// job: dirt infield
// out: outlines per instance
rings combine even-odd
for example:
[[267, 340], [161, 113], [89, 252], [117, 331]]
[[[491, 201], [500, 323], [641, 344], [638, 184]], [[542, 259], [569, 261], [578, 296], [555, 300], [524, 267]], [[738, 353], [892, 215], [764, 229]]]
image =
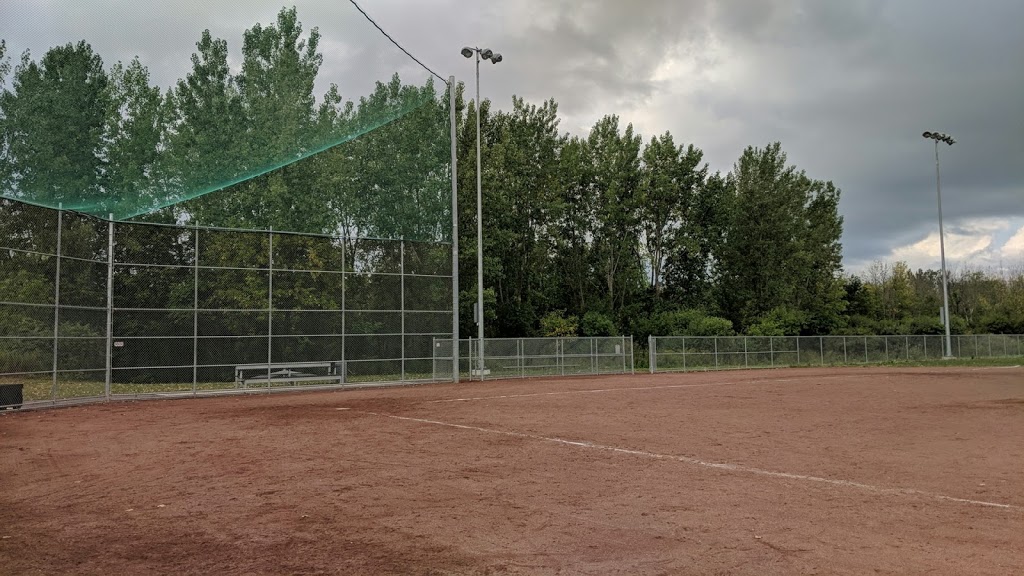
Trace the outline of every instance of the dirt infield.
[[1024, 573], [1024, 368], [942, 369], [851, 368], [779, 370], [496, 382], [107, 404], [0, 415], [0, 574], [1019, 574]]

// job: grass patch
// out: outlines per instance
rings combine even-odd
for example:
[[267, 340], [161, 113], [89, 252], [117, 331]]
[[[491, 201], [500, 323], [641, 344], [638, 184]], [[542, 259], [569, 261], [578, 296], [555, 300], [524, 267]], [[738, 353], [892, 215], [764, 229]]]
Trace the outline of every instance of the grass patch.
[[927, 360], [891, 362], [882, 364], [888, 366], [934, 367], [962, 366], [973, 367], [986, 367], [1015, 366], [1024, 365], [1024, 356], [1011, 356], [1009, 357], [975, 358], [954, 358], [946, 360], [937, 360], [931, 359]]
[[[828, 362], [824, 365], [818, 362], [804, 363], [775, 364], [777, 368], [898, 367], [1007, 367], [1024, 365], [1024, 356], [1009, 357], [902, 360], [886, 362], [854, 363]], [[105, 387], [103, 381], [80, 379], [59, 379], [56, 400], [63, 400], [95, 398], [104, 397]], [[192, 392], [192, 382], [171, 383], [112, 383], [111, 395], [125, 396], [182, 392]], [[47, 377], [18, 378], [6, 377], [0, 379], [0, 383], [24, 383], [23, 397], [26, 402], [48, 401], [53, 398], [52, 379]], [[401, 374], [350, 375], [346, 384], [401, 382]], [[197, 393], [231, 390], [238, 388], [234, 382], [199, 382], [196, 386]], [[519, 378], [522, 374], [519, 370], [495, 365], [488, 379]], [[326, 382], [311, 381], [307, 383], [274, 382], [273, 389], [301, 388], [308, 386], [319, 386]], [[768, 363], [757, 363], [748, 365], [720, 364], [716, 370], [756, 369], [769, 368]], [[560, 371], [553, 373], [547, 367], [539, 369], [527, 367], [524, 374], [529, 377], [558, 376]], [[684, 372], [716, 371], [714, 364], [702, 364], [689, 364]], [[428, 381], [433, 378], [433, 374], [406, 372], [406, 381]], [[683, 372], [682, 367], [659, 365], [659, 372]], [[477, 378], [464, 369], [460, 376], [465, 381]], [[647, 372], [646, 363], [637, 362], [637, 373]], [[250, 384], [246, 390], [258, 390], [266, 386]], [[575, 375], [575, 370], [567, 370], [566, 375]]]
[[[58, 379], [56, 399], [61, 400], [96, 398], [103, 397], [105, 393], [105, 383], [101, 380], [67, 379]], [[114, 382], [111, 386], [111, 394], [117, 396], [191, 392], [193, 387], [191, 382], [150, 383], [120, 383]], [[44, 377], [22, 378], [8, 377], [0, 379], [4, 383], [20, 383], [24, 385], [23, 392], [24, 402], [49, 401], [54, 398], [52, 378]], [[390, 374], [353, 376], [347, 380], [347, 384], [378, 382], [397, 382], [401, 380], [401, 374]], [[197, 393], [241, 389], [233, 382], [199, 382], [196, 386]], [[301, 383], [273, 382], [272, 388], [279, 389], [295, 388], [300, 389], [306, 386], [318, 386], [329, 382], [325, 380]], [[406, 380], [428, 380], [432, 378], [431, 374], [406, 372]], [[246, 390], [258, 390], [267, 387], [263, 385], [250, 383]]]

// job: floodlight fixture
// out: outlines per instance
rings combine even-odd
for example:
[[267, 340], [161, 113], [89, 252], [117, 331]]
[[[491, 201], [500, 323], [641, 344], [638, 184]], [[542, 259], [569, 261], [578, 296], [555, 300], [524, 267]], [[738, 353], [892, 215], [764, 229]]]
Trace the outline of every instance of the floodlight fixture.
[[953, 145], [956, 141], [950, 136], [944, 133], [927, 131], [921, 135], [925, 138], [932, 139], [938, 142], [943, 142], [949, 145]]
[[473, 49], [469, 47], [465, 47], [461, 50], [461, 54], [466, 58], [470, 58], [472, 57], [474, 53], [474, 49]]
[[492, 64], [496, 64], [502, 61], [502, 55], [499, 53], [494, 53], [491, 59]]
[[481, 51], [481, 57], [486, 60], [488, 60], [492, 57], [493, 53], [492, 49], [486, 48]]

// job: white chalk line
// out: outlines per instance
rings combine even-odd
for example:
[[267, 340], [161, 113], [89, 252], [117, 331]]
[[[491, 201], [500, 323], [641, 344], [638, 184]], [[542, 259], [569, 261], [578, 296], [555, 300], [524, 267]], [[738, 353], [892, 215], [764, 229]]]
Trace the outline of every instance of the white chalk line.
[[731, 463], [706, 461], [696, 458], [678, 455], [670, 455], [598, 444], [586, 441], [576, 441], [559, 438], [459, 424], [427, 419], [372, 412], [362, 412], [369, 415], [425, 424], [560, 444], [660, 460], [675, 461], [712, 469], [777, 478], [824, 484], [887, 495], [914, 496], [950, 502], [1017, 511], [1023, 511], [1024, 507], [1001, 503], [962, 498], [910, 488], [894, 488], [878, 486], [859, 482], [768, 470]]
[[624, 387], [547, 392], [488, 396], [434, 400], [426, 403], [445, 403], [518, 398], [563, 395], [601, 393], [627, 391], [671, 389], [704, 387], [725, 386], [741, 384], [787, 382], [793, 381], [796, 379], [770, 379], [768, 380], [751, 380], [732, 382], [723, 382], [688, 384], [638, 387]]

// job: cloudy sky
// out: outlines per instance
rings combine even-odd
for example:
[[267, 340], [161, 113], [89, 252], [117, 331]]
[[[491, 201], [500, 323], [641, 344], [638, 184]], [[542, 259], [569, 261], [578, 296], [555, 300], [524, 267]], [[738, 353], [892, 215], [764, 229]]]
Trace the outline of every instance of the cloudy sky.
[[[558, 101], [563, 131], [582, 135], [604, 114], [617, 114], [647, 138], [670, 130], [677, 140], [701, 146], [712, 170], [729, 171], [744, 147], [780, 141], [792, 162], [815, 178], [833, 180], [843, 191], [840, 209], [845, 219], [844, 260], [847, 270], [858, 271], [874, 260], [905, 260], [914, 268], [939, 266], [934, 146], [920, 136], [926, 130], [948, 132], [958, 144], [940, 149], [948, 262], [955, 268], [1020, 269], [1024, 264], [1024, 33], [1024, 3], [1019, 0], [735, 0], [508, 0], [501, 2], [454, 0], [357, 0], [370, 15], [410, 51], [443, 76], [472, 80], [473, 67], [458, 54], [465, 43], [501, 51], [505, 61], [482, 69], [482, 92], [502, 108], [510, 108], [513, 94], [538, 103], [550, 97]], [[394, 48], [345, 0], [161, 0], [55, 0], [0, 0], [0, 34], [14, 58], [28, 48], [36, 58], [51, 46], [85, 38], [108, 64], [138, 55], [159, 85], [166, 87], [188, 72], [194, 46], [203, 28], [228, 41], [236, 62], [239, 58], [242, 32], [256, 22], [271, 23], [282, 5], [296, 5], [304, 26], [320, 28], [325, 62], [320, 78], [339, 84], [344, 95], [355, 98], [396, 70], [407, 80], [424, 80], [427, 74]]]

